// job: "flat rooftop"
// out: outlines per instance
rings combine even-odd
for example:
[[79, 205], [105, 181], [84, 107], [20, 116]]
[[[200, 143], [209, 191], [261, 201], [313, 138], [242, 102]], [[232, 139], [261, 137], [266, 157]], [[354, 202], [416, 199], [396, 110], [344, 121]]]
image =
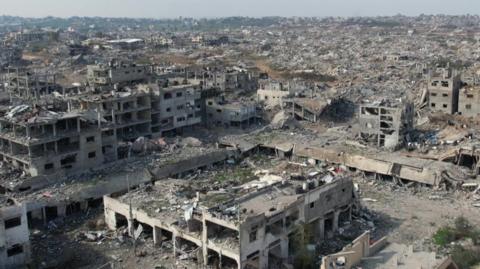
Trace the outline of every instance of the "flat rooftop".
[[[173, 224], [184, 217], [184, 211], [193, 206], [196, 213], [201, 214], [204, 210], [218, 218], [233, 222], [241, 221], [247, 218], [264, 214], [268, 217], [282, 211], [296, 202], [305, 192], [321, 186], [334, 179], [328, 172], [317, 167], [307, 167], [284, 160], [272, 159], [260, 155], [256, 155], [239, 164], [226, 164], [193, 172], [183, 178], [162, 180], [156, 181], [154, 185], [145, 186], [116, 198], [121, 202], [127, 204], [131, 203], [133, 207], [146, 213], [151, 217], [161, 219], [165, 223]], [[295, 180], [298, 175], [301, 180]], [[309, 190], [304, 190], [305, 186]]]

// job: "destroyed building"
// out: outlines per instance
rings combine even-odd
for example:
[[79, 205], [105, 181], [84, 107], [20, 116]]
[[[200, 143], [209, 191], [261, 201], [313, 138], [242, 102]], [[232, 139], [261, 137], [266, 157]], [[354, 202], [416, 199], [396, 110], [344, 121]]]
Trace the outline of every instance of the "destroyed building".
[[[0, 118], [1, 128], [2, 155], [4, 160], [22, 169], [32, 176], [61, 172], [68, 173], [125, 158], [129, 155], [129, 149], [124, 145], [120, 148], [120, 143], [134, 140], [140, 137], [157, 137], [179, 132], [184, 128], [195, 126], [202, 122], [203, 102], [198, 86], [189, 84], [163, 87], [155, 84], [149, 85], [140, 85], [134, 89], [126, 88], [120, 91], [113, 90], [109, 92], [99, 93], [88, 91], [66, 96], [63, 102], [69, 108], [55, 112], [42, 106], [19, 105], [10, 110], [4, 117]], [[245, 120], [251, 123], [253, 114], [249, 113]], [[243, 118], [244, 114], [239, 114], [240, 124], [244, 122]], [[231, 120], [235, 123], [235, 115]], [[243, 113], [242, 106], [239, 111]]]
[[129, 39], [124, 39], [112, 40], [108, 41], [108, 44], [114, 48], [116, 48], [124, 50], [133, 50], [142, 48], [145, 44], [144, 40], [143, 39], [131, 38]]
[[257, 93], [257, 101], [262, 102], [269, 106], [283, 105], [283, 98], [290, 96], [290, 91], [284, 87], [283, 83], [274, 81], [267, 80], [267, 82], [260, 84]]
[[288, 180], [280, 176], [265, 174], [257, 180], [248, 182], [232, 190], [221, 192], [211, 190], [191, 196], [182, 196], [182, 190], [186, 190], [189, 183], [176, 180], [161, 181], [151, 186], [117, 197], [104, 196], [105, 218], [109, 229], [117, 229], [123, 226], [127, 227], [131, 236], [141, 230], [151, 234], [155, 245], [161, 246], [165, 242], [172, 242], [174, 258], [187, 256], [206, 266], [217, 265], [226, 268], [275, 268], [281, 264], [288, 264], [294, 254], [291, 245], [305, 225], [314, 231], [310, 240], [316, 242], [332, 237], [334, 232], [339, 228], [339, 223], [350, 220], [354, 201], [353, 182], [348, 178], [336, 178], [327, 182], [316, 179], [306, 182], [302, 181]]
[[16, 47], [2, 46], [4, 45], [0, 44], [0, 68], [1, 68], [18, 64], [21, 60], [22, 56], [22, 51], [20, 48]]
[[148, 77], [151, 72], [151, 67], [144, 65], [137, 65], [132, 63], [128, 63], [112, 60], [105, 64], [87, 65], [87, 78], [88, 82], [92, 85], [105, 86], [111, 86], [117, 84], [124, 84], [128, 83], [145, 81]]
[[181, 133], [182, 129], [185, 128], [195, 126], [202, 122], [203, 105], [204, 101], [201, 96], [201, 93], [198, 85], [189, 84], [183, 85], [175, 85], [164, 87], [158, 84], [151, 86], [152, 110], [151, 115], [152, 119], [151, 126], [153, 136], [163, 136], [169, 133]]
[[7, 38], [10, 39], [20, 43], [42, 42], [49, 41], [54, 41], [58, 40], [60, 33], [59, 31], [53, 30], [23, 30], [25, 31], [21, 31], [13, 33]]
[[379, 147], [383, 147], [389, 149], [395, 149], [403, 145], [407, 142], [409, 133], [413, 130], [414, 116], [414, 104], [408, 101], [392, 102], [384, 100], [361, 104], [360, 106], [359, 119], [359, 124], [361, 129], [359, 135], [364, 142], [370, 142]]
[[101, 118], [115, 127], [113, 131], [120, 140], [134, 139], [140, 136], [150, 135], [151, 107], [150, 93], [139, 90], [127, 88], [121, 91], [113, 91], [105, 93], [94, 94], [88, 93], [82, 96], [73, 97], [77, 100], [80, 110], [87, 111], [95, 111], [100, 112]]
[[6, 89], [12, 98], [15, 97], [24, 100], [38, 100], [44, 96], [50, 95], [55, 91], [60, 91], [61, 87], [56, 83], [56, 74], [38, 73], [33, 73], [25, 69], [21, 68], [7, 68], [7, 72], [5, 76], [6, 84]]
[[449, 68], [439, 68], [434, 71], [429, 73], [427, 89], [429, 94], [429, 108], [433, 111], [440, 111], [449, 114], [453, 114], [457, 112], [458, 108], [459, 90], [462, 85], [459, 73], [458, 75], [455, 71]]
[[314, 123], [319, 121], [323, 112], [328, 105], [330, 101], [323, 98], [294, 98], [286, 103], [291, 103], [292, 113], [296, 119], [305, 120], [305, 121], [314, 122]]
[[220, 84], [220, 89], [224, 91], [232, 91], [237, 90], [252, 91], [256, 90], [258, 86], [258, 79], [256, 75], [251, 72], [242, 69], [230, 70], [228, 69], [223, 72], [216, 78]]
[[25, 105], [14, 107], [4, 117], [0, 118], [0, 136], [1, 140], [0, 153], [3, 161], [23, 170], [32, 176], [47, 174], [60, 173], [93, 167], [103, 162], [102, 143], [102, 133], [97, 124], [97, 115], [84, 112], [55, 112]]
[[22, 268], [30, 262], [30, 248], [29, 233], [27, 219], [26, 207], [22, 204], [18, 204], [0, 195], [1, 208], [0, 209], [0, 269], [17, 268]]
[[372, 243], [369, 230], [356, 239], [350, 244], [344, 247], [342, 251], [322, 258], [321, 269], [345, 269], [362, 268], [367, 269], [384, 268], [399, 269], [420, 268], [443, 269], [459, 269], [451, 257], [440, 257], [437, 253], [431, 252], [415, 251], [413, 246], [409, 246], [395, 243], [388, 243], [386, 236]]
[[465, 116], [470, 117], [474, 117], [480, 115], [480, 85], [468, 85], [461, 88], [459, 93], [458, 104], [458, 113]]
[[245, 128], [257, 122], [256, 104], [252, 102], [232, 101], [228, 101], [221, 97], [219, 98], [212, 98], [206, 99], [206, 124], [221, 127], [219, 126], [230, 127], [238, 127]]

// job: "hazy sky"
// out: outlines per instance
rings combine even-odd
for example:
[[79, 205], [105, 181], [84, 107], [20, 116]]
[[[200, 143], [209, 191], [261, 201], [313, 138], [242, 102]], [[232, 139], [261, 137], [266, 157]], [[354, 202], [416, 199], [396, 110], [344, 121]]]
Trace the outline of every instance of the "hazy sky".
[[400, 13], [405, 15], [432, 14], [480, 14], [480, 0], [0, 0], [0, 14], [34, 17], [53, 16], [67, 17], [72, 16], [139, 17], [161, 18], [190, 17], [206, 17], [243, 16], [269, 16], [273, 15], [284, 16], [349, 16], [394, 15]]

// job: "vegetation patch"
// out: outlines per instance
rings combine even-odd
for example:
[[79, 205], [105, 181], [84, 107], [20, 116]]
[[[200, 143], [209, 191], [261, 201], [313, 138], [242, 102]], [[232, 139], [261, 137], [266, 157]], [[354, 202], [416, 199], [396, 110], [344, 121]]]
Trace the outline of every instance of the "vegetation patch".
[[456, 218], [453, 226], [446, 226], [439, 228], [433, 237], [433, 242], [440, 247], [446, 248], [454, 260], [461, 269], [468, 269], [480, 265], [480, 230], [475, 227], [464, 217]]

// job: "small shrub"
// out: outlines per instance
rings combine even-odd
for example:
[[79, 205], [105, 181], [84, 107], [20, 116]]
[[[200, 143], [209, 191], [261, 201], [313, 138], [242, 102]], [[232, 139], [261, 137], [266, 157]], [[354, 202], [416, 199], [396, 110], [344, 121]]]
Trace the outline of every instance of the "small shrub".
[[433, 241], [435, 244], [443, 247], [449, 244], [454, 241], [456, 240], [455, 232], [452, 228], [448, 227], [442, 227], [435, 233], [433, 237]]

